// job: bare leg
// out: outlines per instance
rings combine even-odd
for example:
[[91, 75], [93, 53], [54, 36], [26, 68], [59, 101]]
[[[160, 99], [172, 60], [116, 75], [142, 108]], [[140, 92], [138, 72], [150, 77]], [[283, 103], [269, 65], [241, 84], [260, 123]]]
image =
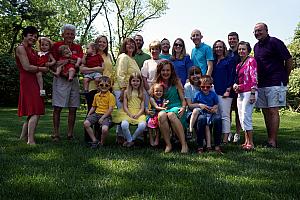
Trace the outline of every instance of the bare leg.
[[40, 90], [43, 90], [43, 83], [42, 72], [38, 72], [37, 74], [36, 72], [36, 75], [38, 83]]
[[70, 68], [68, 72], [69, 77], [68, 75], [68, 81], [73, 81], [73, 80], [75, 73], [75, 69], [74, 68]]
[[19, 139], [22, 140], [26, 140], [27, 142], [28, 136], [28, 119], [26, 119], [26, 123], [25, 121], [22, 127], [22, 131]]
[[171, 123], [172, 129], [178, 137], [180, 142], [182, 146], [181, 153], [187, 153], [188, 151], [188, 147], [185, 138], [184, 130], [182, 125], [180, 121], [176, 115], [177, 114], [170, 112], [172, 113], [167, 113], [169, 119]]
[[274, 148], [277, 144], [277, 137], [280, 121], [279, 112], [279, 108], [275, 107], [277, 108], [266, 108], [262, 109], [265, 121], [266, 129], [267, 127], [268, 139], [268, 143], [274, 146]]
[[105, 140], [107, 137], [109, 133], [109, 127], [107, 126], [102, 126], [102, 131], [100, 143], [102, 146], [104, 144]]
[[74, 135], [74, 131], [73, 133], [75, 123], [76, 115], [77, 108], [75, 107], [69, 107], [68, 120], [68, 137], [72, 137]]
[[64, 66], [59, 66], [57, 67], [55, 72], [52, 73], [57, 77], [59, 76], [62, 70], [62, 67]]
[[94, 134], [94, 132], [92, 128], [91, 127], [91, 123], [87, 120], [84, 121], [84, 126], [86, 130], [86, 131], [91, 139], [93, 143], [94, 142], [97, 140]]
[[167, 113], [163, 112], [160, 112], [158, 115], [159, 128], [160, 128], [161, 133], [163, 136], [164, 140], [166, 144], [165, 153], [167, 153], [171, 152], [172, 148], [172, 146], [170, 140], [170, 131], [169, 133], [170, 128], [168, 122]]
[[60, 136], [59, 128], [60, 126], [60, 116], [62, 108], [60, 107], [54, 107], [53, 110], [53, 128], [54, 128], [53, 132], [53, 136], [58, 137]]
[[153, 133], [155, 129], [149, 128], [149, 142], [151, 146], [154, 146], [153, 135]]
[[160, 145], [159, 144], [160, 134], [158, 129], [156, 129], [158, 128], [154, 129], [155, 135], [155, 139], [154, 146]]
[[28, 121], [28, 139], [27, 144], [35, 144], [34, 136], [37, 124], [38, 124], [39, 116], [40, 115], [34, 115], [30, 117]]
[[83, 83], [84, 91], [88, 91], [89, 83], [90, 79], [89, 81], [89, 78], [83, 78]]
[[206, 126], [205, 130], [206, 128], [205, 132], [206, 138], [206, 146], [207, 148], [211, 148], [211, 135], [210, 131], [209, 126]]
[[248, 139], [248, 145], [251, 145], [253, 147], [254, 146], [253, 139], [253, 134], [252, 130], [250, 130], [246, 131], [246, 132]]
[[199, 110], [197, 109], [193, 109], [190, 120], [189, 129], [190, 132], [194, 131], [193, 130], [193, 128], [199, 114]]

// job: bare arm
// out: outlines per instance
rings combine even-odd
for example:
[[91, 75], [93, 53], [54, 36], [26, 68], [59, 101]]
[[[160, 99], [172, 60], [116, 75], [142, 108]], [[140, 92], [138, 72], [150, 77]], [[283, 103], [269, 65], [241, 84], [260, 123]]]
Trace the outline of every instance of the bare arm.
[[45, 65], [46, 67], [50, 67], [54, 65], [55, 65], [56, 61], [52, 54], [50, 52], [49, 55], [49, 63], [48, 61]]
[[158, 106], [153, 98], [149, 98], [151, 99], [149, 100], [151, 104], [151, 106], [153, 106], [157, 111], [166, 110], [166, 108]]
[[206, 74], [207, 75], [211, 76], [213, 69], [213, 63], [210, 59], [208, 62], [207, 60], [207, 64], [208, 68]]
[[32, 66], [29, 62], [29, 58], [28, 60], [27, 54], [24, 47], [22, 46], [18, 46], [16, 50], [16, 54], [19, 59], [22, 66], [23, 66], [24, 70], [30, 72], [35, 73], [39, 71], [43, 72], [47, 72], [47, 67], [40, 67], [33, 65]]
[[88, 115], [86, 116], [88, 116], [94, 113], [96, 109], [96, 107], [92, 107], [88, 113]]
[[147, 78], [142, 76], [145, 90], [148, 92], [150, 88], [148, 82], [147, 83]]
[[128, 107], [127, 94], [127, 90], [124, 91], [123, 100], [123, 109], [126, 114], [130, 117], [133, 118], [133, 115], [129, 112]]
[[291, 71], [293, 67], [293, 62], [292, 58], [289, 58], [289, 59], [285, 61], [285, 67], [287, 70], [288, 76], [289, 76]]

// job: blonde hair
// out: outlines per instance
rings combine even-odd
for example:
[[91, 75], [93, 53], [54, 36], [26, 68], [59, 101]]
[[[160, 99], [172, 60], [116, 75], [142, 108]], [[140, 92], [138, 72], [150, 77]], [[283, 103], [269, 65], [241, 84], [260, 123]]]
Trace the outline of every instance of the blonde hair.
[[41, 42], [44, 41], [48, 42], [49, 44], [49, 51], [51, 49], [53, 45], [53, 41], [46, 37], [39, 37], [37, 41], [37, 45], [36, 43], [38, 51], [42, 51], [41, 50], [40, 46], [41, 48]]
[[149, 51], [151, 51], [151, 49], [158, 48], [161, 50], [161, 45], [160, 41], [156, 40], [154, 41], [152, 41], [149, 45]]
[[61, 45], [58, 50], [60, 55], [63, 55], [65, 50], [70, 48], [69, 47], [68, 45]]
[[154, 83], [151, 87], [149, 91], [150, 96], [153, 97], [154, 97], [154, 91], [155, 87], [161, 87], [164, 91], [164, 88], [162, 84], [158, 83]]
[[134, 78], [138, 78], [140, 81], [140, 85], [138, 89], [138, 98], [143, 101], [144, 99], [143, 83], [142, 77], [140, 73], [136, 73], [136, 72], [132, 74], [131, 74], [129, 78], [129, 83], [127, 87], [127, 94], [126, 98], [129, 100], [130, 100], [132, 96], [132, 92], [133, 88], [131, 85], [131, 80]]

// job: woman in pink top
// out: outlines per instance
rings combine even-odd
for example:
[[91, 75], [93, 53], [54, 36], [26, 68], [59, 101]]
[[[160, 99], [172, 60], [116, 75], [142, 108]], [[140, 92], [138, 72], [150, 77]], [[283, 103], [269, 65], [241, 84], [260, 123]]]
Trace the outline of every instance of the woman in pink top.
[[242, 62], [238, 64], [236, 68], [237, 77], [234, 86], [233, 84], [233, 89], [238, 93], [238, 97], [237, 102], [239, 117], [241, 126], [245, 133], [245, 141], [242, 147], [245, 150], [250, 150], [254, 149], [253, 136], [252, 138], [253, 133], [252, 118], [252, 113], [254, 106], [254, 104], [257, 98], [257, 64], [255, 58], [249, 55], [251, 51], [251, 45], [247, 42], [241, 41], [238, 45], [238, 52]]

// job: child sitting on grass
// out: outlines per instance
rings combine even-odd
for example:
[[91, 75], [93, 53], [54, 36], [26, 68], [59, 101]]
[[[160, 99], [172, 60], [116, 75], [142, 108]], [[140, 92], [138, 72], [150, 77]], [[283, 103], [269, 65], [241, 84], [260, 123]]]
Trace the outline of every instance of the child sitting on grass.
[[[92, 141], [91, 147], [93, 148], [97, 148], [99, 144], [103, 145], [106, 138], [109, 132], [109, 127], [112, 121], [111, 114], [116, 103], [115, 97], [114, 96], [109, 90], [111, 86], [111, 81], [109, 77], [103, 76], [101, 78], [100, 76], [98, 87], [99, 91], [94, 97], [92, 107], [89, 112], [84, 123], [84, 127], [86, 130]], [[100, 142], [96, 138], [92, 128], [90, 127], [96, 123], [100, 123], [102, 130], [101, 138]]]
[[211, 91], [211, 86], [212, 88], [213, 81], [212, 77], [207, 75], [203, 75], [200, 79], [200, 91], [196, 93], [195, 97], [193, 101], [195, 103], [199, 103], [199, 108], [194, 108], [192, 112], [191, 119], [190, 118], [189, 132], [192, 132], [195, 122], [199, 115], [199, 114], [207, 116], [206, 117], [207, 121], [206, 120], [205, 134], [207, 151], [211, 151], [211, 138], [209, 126], [211, 123], [211, 119], [213, 114], [217, 113], [218, 107], [218, 98], [217, 94], [213, 91]]

